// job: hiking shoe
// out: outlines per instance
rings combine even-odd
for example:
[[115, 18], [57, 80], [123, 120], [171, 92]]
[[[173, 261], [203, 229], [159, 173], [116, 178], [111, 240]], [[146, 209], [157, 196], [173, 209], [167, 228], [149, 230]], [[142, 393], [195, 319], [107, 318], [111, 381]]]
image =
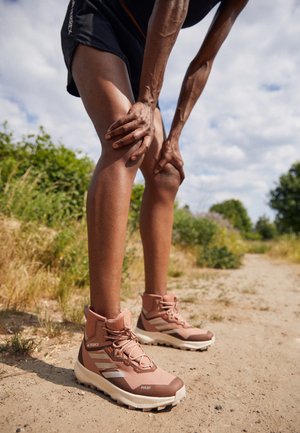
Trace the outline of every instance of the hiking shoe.
[[205, 330], [193, 327], [184, 319], [178, 314], [178, 301], [176, 296], [170, 293], [163, 296], [145, 293], [142, 295], [143, 307], [138, 320], [137, 326], [135, 331], [140, 343], [149, 344], [162, 344], [172, 346], [180, 349], [201, 350], [205, 350], [214, 343], [215, 338], [212, 332]]
[[160, 410], [169, 405], [176, 405], [185, 395], [185, 387], [182, 380], [156, 366], [140, 345], [135, 334], [131, 331], [131, 322], [130, 313], [121, 312], [115, 319], [107, 319], [95, 313], [90, 309], [86, 309], [86, 319], [85, 334], [74, 369], [77, 380], [82, 384], [94, 387], [107, 394], [114, 400], [129, 407], [150, 410], [156, 408]]

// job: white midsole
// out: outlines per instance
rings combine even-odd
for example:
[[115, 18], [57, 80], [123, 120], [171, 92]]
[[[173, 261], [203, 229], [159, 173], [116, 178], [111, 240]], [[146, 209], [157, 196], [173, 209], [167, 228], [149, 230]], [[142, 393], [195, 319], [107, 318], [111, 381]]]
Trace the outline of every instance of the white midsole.
[[80, 383], [96, 387], [97, 389], [106, 393], [113, 399], [126, 405], [143, 409], [149, 409], [158, 408], [162, 406], [166, 406], [171, 404], [176, 405], [185, 395], [185, 386], [179, 389], [174, 396], [166, 397], [155, 397], [133, 394], [119, 388], [104, 378], [99, 374], [93, 372], [84, 367], [77, 359], [74, 368], [74, 372], [77, 379]]
[[210, 346], [214, 344], [215, 340], [215, 336], [211, 340], [203, 341], [185, 341], [168, 334], [164, 334], [163, 332], [151, 332], [140, 329], [137, 327], [135, 330], [135, 334], [136, 334], [140, 342], [144, 344], [153, 344], [157, 343], [166, 344], [173, 346], [177, 348], [192, 349], [203, 349]]

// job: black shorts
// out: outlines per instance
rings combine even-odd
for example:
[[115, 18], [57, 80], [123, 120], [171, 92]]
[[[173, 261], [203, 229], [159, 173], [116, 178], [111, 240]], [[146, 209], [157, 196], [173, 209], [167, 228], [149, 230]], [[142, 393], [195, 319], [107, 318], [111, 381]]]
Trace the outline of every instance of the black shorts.
[[72, 75], [71, 69], [73, 56], [76, 48], [79, 44], [87, 45], [103, 51], [109, 52], [114, 54], [121, 58], [126, 64], [133, 92], [135, 98], [137, 98], [139, 90], [139, 84], [142, 67], [143, 58], [145, 43], [145, 37], [130, 18], [122, 6], [122, 0], [70, 0], [61, 32], [61, 38], [63, 54], [68, 71], [67, 91], [74, 96], [80, 96]]

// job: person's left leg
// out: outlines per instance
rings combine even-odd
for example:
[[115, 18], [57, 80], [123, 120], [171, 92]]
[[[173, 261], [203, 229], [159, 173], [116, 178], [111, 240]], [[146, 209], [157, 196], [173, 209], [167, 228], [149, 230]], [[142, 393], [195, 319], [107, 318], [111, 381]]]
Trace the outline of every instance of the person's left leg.
[[162, 119], [158, 108], [155, 113], [155, 137], [140, 167], [145, 179], [145, 189], [142, 202], [140, 221], [140, 229], [144, 253], [145, 283], [145, 292], [142, 297], [143, 307], [137, 324], [136, 333], [141, 342], [150, 344], [161, 343], [184, 349], [205, 349], [214, 342], [214, 335], [209, 331], [192, 327], [178, 312], [178, 301], [175, 295], [167, 292], [167, 279], [169, 258], [172, 235], [174, 202], [181, 180], [179, 171], [169, 162], [159, 174], [154, 174], [154, 169], [165, 137]]
[[155, 175], [153, 170], [158, 159], [162, 144], [165, 138], [164, 130], [160, 111], [156, 109], [154, 118], [155, 136], [151, 145], [145, 156], [140, 168], [145, 179], [145, 190], [143, 196], [140, 217], [140, 231], [143, 245], [144, 257], [145, 281], [145, 292], [163, 295], [167, 292], [167, 275], [172, 234], [174, 201], [181, 181], [179, 171], [173, 166], [169, 162], [162, 171]]

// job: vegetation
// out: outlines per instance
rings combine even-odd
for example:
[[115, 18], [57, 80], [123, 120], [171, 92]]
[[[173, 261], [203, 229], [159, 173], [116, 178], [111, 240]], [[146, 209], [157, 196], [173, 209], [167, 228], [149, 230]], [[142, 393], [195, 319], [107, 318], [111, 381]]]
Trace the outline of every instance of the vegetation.
[[281, 258], [296, 263], [300, 263], [300, 237], [292, 234], [290, 235], [284, 235], [279, 238], [276, 242], [272, 244], [269, 250], [269, 256], [276, 258]]
[[275, 222], [280, 233], [293, 233], [300, 234], [300, 217], [299, 219], [300, 211], [300, 161], [294, 163], [287, 173], [280, 176], [278, 184], [274, 189], [270, 191], [270, 199], [269, 204], [276, 212], [276, 217]]
[[196, 262], [198, 266], [225, 269], [238, 268], [241, 263], [241, 259], [244, 252], [244, 245], [240, 234], [227, 226], [221, 225], [217, 223], [214, 213], [211, 218], [209, 214], [205, 216], [194, 216], [187, 208], [182, 209], [175, 209], [174, 217], [173, 238], [173, 243], [185, 246], [192, 246], [196, 247]]
[[11, 338], [7, 339], [5, 343], [0, 344], [0, 353], [3, 352], [19, 356], [26, 356], [33, 352], [37, 345], [35, 341], [31, 338], [27, 338], [23, 337], [20, 333], [15, 333]]
[[276, 227], [274, 223], [271, 222], [269, 218], [264, 215], [257, 220], [255, 227], [255, 232], [259, 235], [262, 240], [268, 240], [273, 239], [276, 237], [277, 233]]
[[83, 217], [85, 212], [84, 199], [94, 164], [89, 158], [71, 150], [62, 145], [54, 145], [50, 136], [41, 127], [38, 133], [25, 136], [18, 143], [14, 138], [12, 132], [8, 130], [7, 124], [3, 124], [0, 134], [0, 179], [1, 209], [3, 213], [16, 216], [24, 220], [33, 220], [49, 225], [57, 225], [61, 220], [65, 223], [67, 219]]
[[[42, 309], [41, 300], [58, 304], [64, 320], [79, 323], [83, 320], [83, 305], [88, 302], [89, 282], [85, 204], [86, 194], [94, 164], [88, 157], [66, 148], [62, 144], [54, 145], [49, 135], [41, 128], [37, 135], [27, 135], [17, 142], [7, 126], [3, 125], [0, 135], [0, 242], [3, 246], [0, 250], [0, 303], [3, 309], [25, 310], [34, 307], [38, 310]], [[296, 237], [284, 237], [274, 244], [263, 242], [251, 242], [251, 249], [244, 238], [246, 233], [251, 233], [252, 225], [244, 206], [237, 199], [228, 201], [211, 207], [212, 212], [195, 216], [188, 207], [180, 208], [175, 204], [174, 217], [173, 244], [175, 249], [171, 256], [169, 278], [184, 278], [188, 268], [196, 270], [196, 266], [229, 269], [239, 267], [244, 253], [248, 251], [263, 252], [269, 250], [274, 257], [283, 256], [295, 261], [300, 260], [299, 241]], [[143, 185], [135, 185], [132, 192], [128, 230], [128, 241], [123, 266], [123, 281], [126, 294], [130, 294], [131, 286], [143, 279], [143, 267], [142, 248], [138, 232], [139, 213], [144, 189]], [[264, 239], [273, 239], [274, 225], [265, 217], [261, 217], [257, 223], [255, 236]], [[5, 347], [9, 351], [27, 350], [27, 344], [18, 333]], [[49, 335], [57, 335], [61, 330], [51, 322], [45, 321], [45, 327], [49, 328]], [[28, 352], [32, 348], [28, 341]]]
[[239, 230], [243, 233], [251, 232], [252, 226], [251, 220], [248, 214], [246, 209], [240, 200], [235, 199], [231, 199], [217, 204], [212, 205], [210, 208], [210, 212], [216, 212], [222, 215], [231, 223], [233, 227]]

